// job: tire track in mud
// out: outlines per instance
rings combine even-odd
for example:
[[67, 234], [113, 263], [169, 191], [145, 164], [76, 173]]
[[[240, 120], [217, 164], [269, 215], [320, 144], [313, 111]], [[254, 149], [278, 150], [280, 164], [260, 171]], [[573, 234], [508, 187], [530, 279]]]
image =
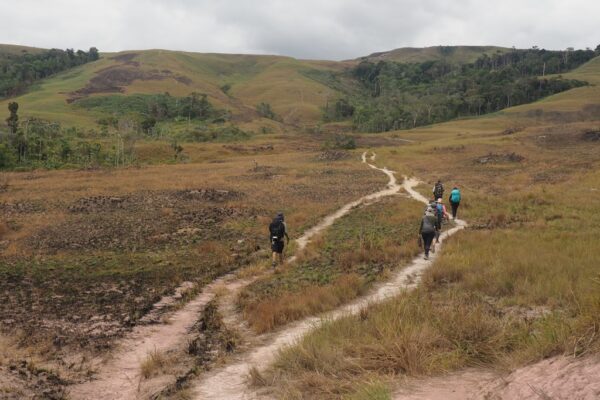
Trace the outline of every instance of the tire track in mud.
[[[333, 320], [346, 316], [356, 314], [371, 304], [379, 302], [416, 287], [422, 274], [438, 257], [439, 251], [430, 256], [429, 260], [424, 260], [421, 255], [417, 257], [406, 267], [394, 274], [392, 279], [375, 287], [369, 294], [335, 310], [316, 317], [311, 317], [296, 322], [277, 332], [262, 335], [258, 340], [260, 344], [253, 349], [234, 358], [233, 362], [223, 367], [209, 372], [199, 379], [192, 387], [193, 398], [200, 400], [224, 400], [269, 398], [248, 387], [247, 382], [251, 369], [256, 368], [260, 372], [274, 361], [279, 350], [291, 345], [315, 328], [324, 320]], [[362, 161], [371, 168], [381, 171], [389, 177], [388, 188], [348, 204], [324, 220], [314, 228], [315, 232], [307, 231], [304, 247], [311, 237], [363, 202], [395, 194], [402, 188], [414, 199], [427, 204], [427, 199], [413, 188], [419, 184], [418, 180], [405, 177], [402, 185], [398, 185], [394, 173], [386, 168], [380, 168], [367, 162], [367, 152], [362, 154]], [[440, 234], [440, 245], [449, 237], [466, 227], [466, 223], [461, 220], [455, 220], [457, 226]], [[376, 159], [373, 152], [370, 161]]]
[[[207, 304], [215, 298], [219, 292], [227, 291], [231, 293], [227, 297], [232, 300], [234, 295], [259, 277], [240, 279], [233, 272], [214, 281], [203, 288], [201, 293], [177, 311], [167, 315], [169, 322], [152, 325], [144, 325], [136, 326], [131, 333], [119, 342], [109, 357], [100, 364], [93, 380], [68, 387], [69, 398], [73, 400], [91, 400], [95, 399], [112, 400], [125, 400], [147, 398], [163, 389], [166, 383], [160, 383], [156, 386], [141, 387], [141, 364], [151, 352], [184, 351], [191, 336], [190, 332]], [[385, 168], [378, 168], [366, 162], [367, 152], [362, 155], [362, 162], [386, 174], [389, 180], [385, 189], [365, 196], [346, 204], [313, 227], [304, 232], [302, 236], [296, 239], [298, 252], [302, 251], [313, 237], [332, 225], [336, 220], [347, 214], [356, 207], [399, 192], [403, 186], [399, 185], [393, 172]], [[156, 304], [154, 309], [160, 309], [172, 300], [166, 298]], [[238, 321], [233, 321], [229, 312], [229, 317], [225, 321], [227, 325], [239, 325]], [[286, 263], [293, 263], [296, 259], [295, 255], [288, 259]], [[258, 346], [262, 345], [265, 338], [261, 337]], [[375, 153], [372, 153], [371, 160], [375, 159]], [[232, 308], [230, 303], [228, 308]]]

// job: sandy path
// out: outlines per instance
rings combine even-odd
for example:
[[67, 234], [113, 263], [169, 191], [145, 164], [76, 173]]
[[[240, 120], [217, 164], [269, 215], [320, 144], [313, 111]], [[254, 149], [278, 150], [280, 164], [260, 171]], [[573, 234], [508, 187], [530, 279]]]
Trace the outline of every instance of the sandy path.
[[[311, 317], [292, 324], [284, 329], [274, 333], [264, 335], [259, 339], [263, 344], [246, 353], [240, 354], [228, 365], [208, 373], [195, 383], [192, 389], [193, 398], [200, 400], [217, 399], [227, 400], [240, 399], [255, 399], [263, 397], [248, 387], [247, 380], [250, 369], [255, 366], [260, 371], [272, 363], [275, 359], [279, 350], [292, 344], [318, 326], [321, 321], [337, 319], [344, 316], [358, 313], [362, 309], [371, 304], [399, 294], [408, 289], [415, 288], [420, 279], [422, 272], [434, 262], [439, 253], [432, 254], [429, 260], [425, 260], [420, 256], [414, 259], [407, 267], [396, 273], [390, 281], [379, 285], [368, 294], [342, 307], [318, 317]], [[419, 201], [427, 203], [427, 199], [414, 190], [418, 180], [405, 178], [402, 186], [398, 185], [393, 172], [385, 168], [379, 168], [367, 162], [367, 153], [363, 153], [362, 161], [371, 167], [385, 173], [389, 178], [388, 188], [347, 205], [332, 215], [343, 216], [362, 201], [366, 201], [397, 193], [400, 187], [404, 188], [410, 196]], [[465, 227], [464, 221], [456, 220], [457, 226], [443, 233], [440, 237], [440, 245], [447, 238]], [[324, 227], [331, 225], [326, 218], [322, 223]]]
[[437, 400], [473, 400], [477, 399], [508, 400], [516, 399], [523, 400], [595, 400], [600, 399], [600, 356], [595, 355], [584, 358], [575, 359], [571, 357], [559, 356], [517, 369], [509, 374], [472, 369], [430, 378], [408, 380], [399, 391], [395, 393], [394, 400], [416, 400], [420, 399]]
[[[135, 399], [138, 395], [138, 386], [140, 379], [140, 365], [150, 352], [155, 351], [162, 352], [175, 349], [186, 345], [190, 330], [198, 319], [206, 304], [214, 298], [215, 294], [214, 289], [235, 278], [232, 273], [216, 280], [205, 288], [201, 293], [179, 310], [170, 315], [167, 323], [136, 326], [117, 346], [112, 352], [112, 356], [99, 367], [99, 371], [94, 380], [68, 387], [69, 398], [73, 400], [110, 399], [110, 400]], [[170, 301], [162, 299], [154, 308], [159, 308]]]
[[[231, 294], [225, 307], [230, 309], [234, 307], [233, 296], [257, 278], [239, 279], [233, 274], [228, 274], [205, 286], [200, 294], [180, 309], [169, 316], [168, 323], [138, 326], [119, 343], [108, 359], [104, 360], [98, 367], [98, 372], [94, 379], [68, 388], [70, 400], [91, 400], [95, 399], [122, 400], [146, 398], [163, 387], [157, 385], [141, 388], [140, 366], [150, 352], [161, 352], [179, 350], [183, 351], [190, 337], [190, 331], [205, 307], [215, 297], [217, 292], [227, 291]], [[345, 205], [332, 214], [327, 216], [318, 224], [305, 232], [300, 238], [296, 239], [298, 252], [304, 249], [313, 237], [331, 225], [354, 208], [385, 196], [396, 194], [401, 188], [392, 172], [384, 168], [379, 170], [383, 172], [390, 178], [386, 188], [380, 191], [363, 197]], [[168, 297], [155, 304], [153, 311], [144, 320], [155, 321], [161, 310], [174, 302], [173, 297]], [[226, 325], [239, 325], [239, 321], [232, 321], [225, 319]], [[232, 309], [224, 315], [236, 316]], [[296, 255], [287, 260], [287, 263], [294, 262]], [[189, 281], [179, 289], [189, 288]], [[361, 158], [366, 164], [366, 152]], [[375, 157], [374, 152], [371, 157]]]

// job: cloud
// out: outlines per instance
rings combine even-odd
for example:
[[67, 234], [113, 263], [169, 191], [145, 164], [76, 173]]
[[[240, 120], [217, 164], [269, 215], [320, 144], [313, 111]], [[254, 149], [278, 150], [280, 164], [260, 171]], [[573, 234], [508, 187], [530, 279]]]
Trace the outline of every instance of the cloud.
[[102, 51], [159, 48], [205, 52], [255, 53], [288, 55], [300, 58], [331, 59], [352, 58], [378, 51], [407, 46], [456, 45], [460, 44], [529, 47], [535, 45], [552, 49], [594, 47], [600, 42], [600, 32], [597, 28], [597, 17], [600, 13], [600, 3], [594, 0], [574, 0], [567, 2], [556, 0], [509, 0], [493, 3], [470, 0], [370, 0], [305, 0], [301, 1], [281, 0], [120, 0], [89, 1], [85, 0], [20, 0], [20, 2], [0, 2], [0, 13], [5, 17], [0, 28], [0, 42], [44, 47], [79, 48], [97, 47]]

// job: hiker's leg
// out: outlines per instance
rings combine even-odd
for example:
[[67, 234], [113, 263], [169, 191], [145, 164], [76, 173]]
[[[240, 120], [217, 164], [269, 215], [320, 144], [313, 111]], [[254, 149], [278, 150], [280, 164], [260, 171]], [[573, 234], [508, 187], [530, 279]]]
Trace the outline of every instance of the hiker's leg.
[[422, 233], [423, 244], [425, 253], [425, 256], [428, 257], [432, 241], [432, 234]]
[[459, 203], [451, 202], [452, 213], [453, 219], [456, 219], [457, 210], [459, 205]]

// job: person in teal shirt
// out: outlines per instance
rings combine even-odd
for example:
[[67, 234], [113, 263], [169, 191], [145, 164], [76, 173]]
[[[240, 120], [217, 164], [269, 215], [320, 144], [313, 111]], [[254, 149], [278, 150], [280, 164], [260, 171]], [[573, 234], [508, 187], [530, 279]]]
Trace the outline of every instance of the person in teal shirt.
[[460, 190], [456, 187], [454, 187], [451, 192], [449, 199], [452, 211], [452, 218], [456, 220], [457, 211], [460, 204], [461, 199], [461, 195]]

